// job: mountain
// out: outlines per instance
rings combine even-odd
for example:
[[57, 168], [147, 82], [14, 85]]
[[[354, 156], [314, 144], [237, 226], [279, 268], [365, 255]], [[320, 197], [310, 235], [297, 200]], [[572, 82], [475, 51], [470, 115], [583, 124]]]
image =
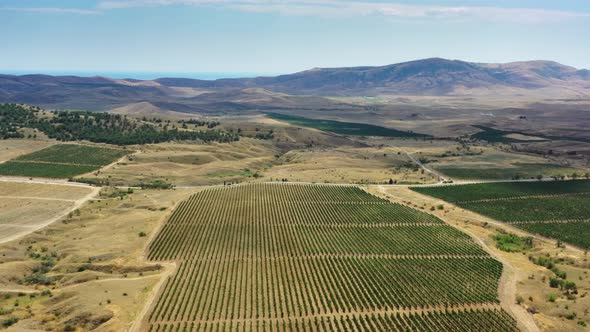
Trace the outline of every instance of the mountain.
[[[107, 109], [124, 106], [133, 103], [149, 102], [153, 104], [164, 103], [186, 111], [191, 109], [200, 110], [210, 107], [229, 109], [289, 107], [301, 107], [334, 109], [350, 106], [326, 97], [335, 96], [347, 96], [410, 95], [418, 96], [503, 95], [527, 95], [536, 96], [540, 99], [550, 95], [570, 98], [590, 95], [590, 71], [578, 69], [550, 61], [531, 61], [500, 64], [473, 63], [463, 61], [432, 58], [376, 67], [316, 68], [292, 74], [270, 77], [206, 80], [179, 78], [161, 78], [153, 80], [115, 79], [96, 77], [29, 75], [20, 76], [0, 75], [0, 100], [35, 104], [47, 107], [99, 109]], [[313, 98], [301, 98], [297, 95], [317, 96]]]

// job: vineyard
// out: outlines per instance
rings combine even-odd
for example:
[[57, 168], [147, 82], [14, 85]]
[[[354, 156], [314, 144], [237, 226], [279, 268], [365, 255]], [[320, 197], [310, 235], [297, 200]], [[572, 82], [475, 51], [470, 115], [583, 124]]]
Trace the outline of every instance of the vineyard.
[[59, 144], [16, 158], [19, 161], [35, 161], [53, 163], [61, 163], [87, 165], [95, 165], [104, 166], [120, 158], [129, 153], [130, 152], [124, 150], [84, 145], [68, 144]]
[[93, 171], [113, 162], [129, 153], [125, 150], [74, 144], [58, 144], [35, 152], [21, 156], [13, 160], [0, 164], [0, 174], [12, 176], [44, 177], [55, 178], [67, 178]]
[[499, 308], [497, 297], [498, 282], [502, 272], [502, 265], [493, 259], [466, 235], [445, 224], [434, 216], [372, 196], [356, 187], [282, 184], [252, 184], [210, 189], [196, 193], [178, 206], [149, 246], [147, 256], [151, 261], [177, 261], [178, 269], [165, 283], [146, 319], [151, 331], [318, 330], [446, 330], [481, 330], [516, 331], [515, 321]]
[[590, 241], [588, 235], [590, 231], [590, 180], [585, 180], [566, 181], [521, 182], [501, 183], [471, 184], [468, 185], [412, 188], [416, 191], [452, 202], [462, 207], [533, 233], [563, 241], [586, 249], [590, 248]]

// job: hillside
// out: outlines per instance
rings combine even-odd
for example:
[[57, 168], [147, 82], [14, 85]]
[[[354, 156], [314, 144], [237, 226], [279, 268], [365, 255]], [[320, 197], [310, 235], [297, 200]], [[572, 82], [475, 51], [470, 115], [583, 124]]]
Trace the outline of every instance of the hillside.
[[[161, 78], [149, 81], [130, 79], [113, 79], [102, 77], [52, 76], [44, 75], [0, 75], [0, 101], [29, 103], [51, 108], [75, 108], [95, 110], [112, 109], [134, 103], [149, 102], [153, 104], [165, 104], [168, 110], [186, 112], [202, 112], [210, 109], [225, 110], [236, 110], [258, 108], [351, 109], [363, 107], [320, 97], [391, 96], [399, 95], [418, 96], [518, 96], [527, 95], [533, 101], [551, 97], [555, 98], [586, 99], [590, 96], [590, 71], [578, 69], [549, 61], [534, 61], [499, 64], [485, 64], [435, 58], [375, 67], [316, 68], [292, 74], [271, 77], [207, 80], [180, 78]], [[311, 95], [317, 98], [301, 98], [296, 95]]]

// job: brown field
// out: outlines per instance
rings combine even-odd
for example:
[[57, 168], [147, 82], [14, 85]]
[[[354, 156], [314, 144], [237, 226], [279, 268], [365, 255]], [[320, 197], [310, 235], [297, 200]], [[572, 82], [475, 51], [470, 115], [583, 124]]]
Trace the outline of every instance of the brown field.
[[47, 225], [64, 216], [76, 208], [97, 191], [95, 188], [62, 184], [46, 184], [0, 181], [0, 243], [9, 241], [17, 237], [34, 231]]
[[287, 153], [279, 158], [280, 164], [269, 169], [264, 173], [264, 180], [272, 180], [287, 179], [287, 181], [329, 183], [387, 183], [390, 179], [400, 183], [428, 183], [437, 182], [436, 178], [428, 173], [425, 173], [411, 161], [402, 149], [385, 147], [381, 148], [364, 148], [344, 147], [335, 149], [295, 150]]
[[54, 144], [53, 142], [45, 140], [18, 139], [17, 139], [10, 139], [6, 140], [0, 140], [0, 163], [17, 157], [21, 155], [27, 154], [35, 151], [40, 150]]
[[163, 179], [178, 186], [189, 186], [215, 184], [225, 181], [242, 181], [248, 178], [252, 173], [267, 167], [274, 162], [276, 150], [269, 142], [250, 139], [243, 139], [238, 142], [222, 144], [216, 143], [210, 144], [166, 143], [142, 146], [137, 148], [140, 152], [127, 161], [116, 164], [104, 171], [83, 177], [108, 180], [111, 185], [136, 185], [142, 182], [150, 182], [156, 179]]

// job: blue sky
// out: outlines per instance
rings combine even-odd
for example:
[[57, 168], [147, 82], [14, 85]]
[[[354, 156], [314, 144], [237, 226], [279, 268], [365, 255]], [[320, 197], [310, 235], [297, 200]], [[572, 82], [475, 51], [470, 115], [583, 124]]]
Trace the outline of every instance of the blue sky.
[[496, 0], [366, 1], [312, 0], [13, 0], [0, 0], [0, 71], [43, 72], [170, 72], [178, 73], [205, 72], [289, 73], [314, 67], [330, 67], [368, 65], [381, 65], [422, 58], [437, 57], [482, 62], [502, 62], [537, 59], [553, 60], [580, 68], [590, 68], [590, 1], [584, 0]]

